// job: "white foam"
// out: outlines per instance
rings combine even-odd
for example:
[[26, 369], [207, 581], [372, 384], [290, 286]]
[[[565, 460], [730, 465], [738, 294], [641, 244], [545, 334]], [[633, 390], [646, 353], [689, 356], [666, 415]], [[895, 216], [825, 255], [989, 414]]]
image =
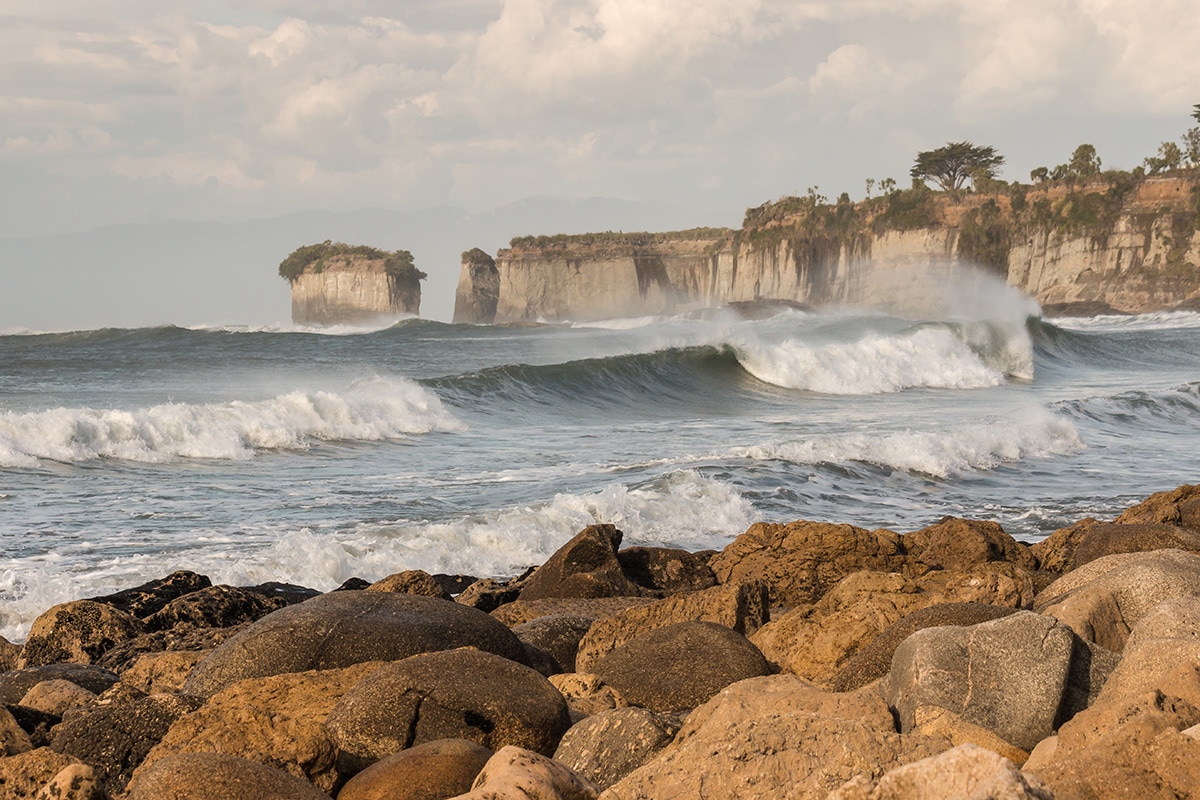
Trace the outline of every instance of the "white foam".
[[192, 540], [197, 549], [184, 552], [160, 553], [70, 563], [56, 554], [24, 559], [0, 559], [0, 635], [16, 642], [24, 639], [35, 617], [55, 604], [127, 588], [183, 568], [207, 575], [216, 583], [248, 585], [281, 580], [328, 591], [354, 575], [371, 581], [405, 569], [505, 577], [542, 562], [580, 529], [596, 523], [615, 523], [626, 535], [623, 544], [662, 544], [693, 549], [722, 545], [753, 522], [752, 506], [730, 486], [688, 470], [669, 473], [643, 486], [631, 488], [617, 482], [591, 494], [560, 494], [545, 503], [470, 515], [443, 522], [411, 521], [361, 524], [348, 531], [252, 531], [255, 536], [271, 544], [248, 550], [244, 536], [198, 531]]
[[992, 469], [1004, 463], [1018, 462], [1030, 458], [1043, 458], [1075, 453], [1085, 447], [1076, 427], [1071, 421], [1039, 408], [1018, 421], [1005, 420], [948, 431], [908, 431], [880, 434], [852, 433], [818, 437], [785, 443], [735, 449], [728, 455], [759, 460], [783, 460], [798, 464], [841, 464], [858, 462], [942, 478], [971, 471]]
[[1104, 332], [1123, 331], [1150, 331], [1200, 328], [1200, 313], [1183, 311], [1166, 311], [1135, 315], [1104, 315], [1093, 317], [1069, 318], [1054, 318], [1048, 321], [1058, 327], [1071, 330]]
[[463, 427], [434, 394], [410, 380], [375, 378], [358, 381], [342, 392], [296, 391], [263, 401], [196, 404], [174, 403], [133, 410], [102, 410], [87, 408], [61, 408], [35, 412], [0, 414], [0, 467], [29, 467], [42, 459], [68, 463], [110, 459], [157, 463], [187, 458], [240, 460], [250, 458], [258, 450], [303, 449], [318, 440], [381, 440]]

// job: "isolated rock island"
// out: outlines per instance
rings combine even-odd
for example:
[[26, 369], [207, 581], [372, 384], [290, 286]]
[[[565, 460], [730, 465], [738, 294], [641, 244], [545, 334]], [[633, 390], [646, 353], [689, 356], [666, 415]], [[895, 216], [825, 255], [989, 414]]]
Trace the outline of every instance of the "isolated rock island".
[[280, 263], [279, 273], [291, 286], [293, 324], [306, 325], [354, 324], [380, 318], [419, 314], [421, 295], [420, 281], [427, 275], [415, 267], [411, 253], [405, 250], [389, 252], [368, 246], [326, 242], [300, 247]]

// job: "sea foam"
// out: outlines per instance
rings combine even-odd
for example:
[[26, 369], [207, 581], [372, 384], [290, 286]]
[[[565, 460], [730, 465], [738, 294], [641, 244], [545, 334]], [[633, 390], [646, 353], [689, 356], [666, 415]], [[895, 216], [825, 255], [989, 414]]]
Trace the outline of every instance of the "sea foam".
[[251, 458], [257, 450], [305, 449], [315, 440], [380, 440], [464, 427], [432, 392], [407, 379], [376, 378], [357, 381], [344, 391], [296, 391], [261, 401], [206, 404], [173, 403], [132, 410], [104, 410], [88, 408], [61, 408], [32, 412], [7, 412], [0, 414], [0, 467], [31, 467], [44, 460], [70, 463], [106, 459], [159, 463], [188, 458], [234, 460]]

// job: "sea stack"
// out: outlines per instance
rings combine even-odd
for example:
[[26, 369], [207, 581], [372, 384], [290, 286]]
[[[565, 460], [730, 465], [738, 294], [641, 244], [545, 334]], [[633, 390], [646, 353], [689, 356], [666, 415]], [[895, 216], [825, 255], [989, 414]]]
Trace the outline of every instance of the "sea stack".
[[456, 293], [453, 323], [491, 324], [495, 318], [500, 287], [499, 273], [493, 258], [478, 247], [462, 253], [462, 267]]
[[366, 246], [327, 242], [299, 248], [280, 264], [279, 274], [290, 282], [292, 297], [292, 320], [294, 324], [309, 325], [354, 324], [380, 318], [419, 314], [421, 296], [420, 281], [427, 276], [415, 267], [411, 253], [404, 250], [389, 252]]

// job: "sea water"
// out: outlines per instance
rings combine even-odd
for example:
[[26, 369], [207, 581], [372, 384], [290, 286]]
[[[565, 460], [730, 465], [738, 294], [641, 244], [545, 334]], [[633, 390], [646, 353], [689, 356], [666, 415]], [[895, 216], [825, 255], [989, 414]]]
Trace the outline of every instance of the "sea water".
[[20, 642], [36, 616], [54, 603], [106, 593], [186, 568], [235, 586], [283, 580], [327, 591], [353, 575], [372, 580], [406, 569], [505, 577], [543, 560], [580, 529], [597, 521], [616, 524], [628, 543], [718, 549], [755, 521], [822, 520], [910, 532], [949, 515], [995, 520], [1019, 539], [1034, 541], [1086, 516], [1107, 518], [1151, 493], [1200, 480], [1200, 314], [1184, 313], [1046, 321], [1028, 301], [1001, 295], [917, 319], [852, 309], [745, 319], [727, 311], [571, 325], [488, 327], [409, 320], [372, 329], [145, 328], [0, 335], [0, 635]]

